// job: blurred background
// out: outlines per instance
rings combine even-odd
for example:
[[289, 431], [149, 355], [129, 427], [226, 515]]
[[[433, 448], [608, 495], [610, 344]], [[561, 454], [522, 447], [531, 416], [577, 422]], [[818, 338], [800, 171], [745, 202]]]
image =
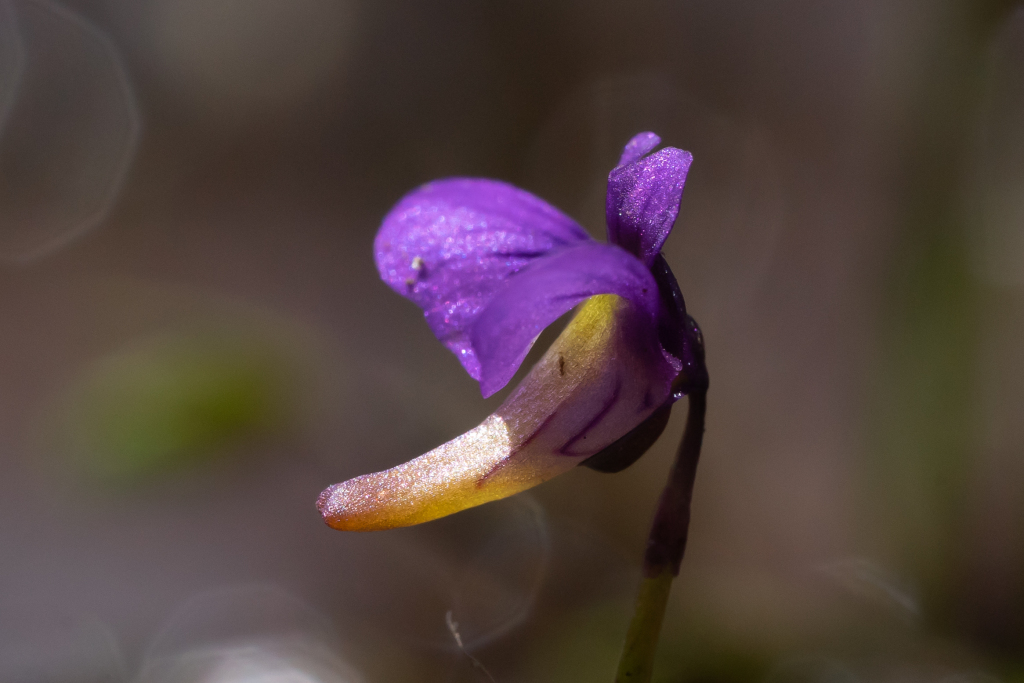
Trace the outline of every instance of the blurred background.
[[351, 536], [324, 527], [313, 502], [327, 484], [403, 462], [477, 425], [507, 393], [486, 400], [410, 304], [378, 281], [370, 248], [379, 220], [402, 194], [427, 180], [454, 175], [495, 177], [526, 188], [566, 211], [603, 240], [604, 182], [625, 141], [643, 129], [695, 154], [678, 222], [665, 251], [706, 340], [712, 387], [688, 553], [669, 608], [655, 680], [701, 683], [1024, 681], [1024, 16], [1012, 3], [975, 0], [738, 1], [470, 0], [0, 0], [0, 682], [319, 683], [488, 680], [458, 649], [444, 619], [449, 611], [467, 648], [499, 682], [611, 681], [629, 617], [648, 525], [686, 415], [678, 409], [661, 441], [637, 465], [614, 477], [581, 468], [521, 496], [415, 528]]

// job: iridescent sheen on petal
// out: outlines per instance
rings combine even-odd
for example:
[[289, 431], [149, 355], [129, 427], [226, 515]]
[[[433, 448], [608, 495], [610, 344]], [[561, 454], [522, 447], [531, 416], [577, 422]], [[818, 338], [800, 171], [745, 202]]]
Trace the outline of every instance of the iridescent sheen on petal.
[[598, 294], [615, 294], [632, 302], [636, 310], [633, 321], [638, 339], [656, 339], [660, 303], [657, 284], [652, 274], [640, 261], [619, 247], [591, 242], [555, 251], [508, 278], [507, 284], [479, 315], [472, 327], [470, 339], [480, 363], [480, 381], [482, 394], [487, 397], [505, 386], [518, 369], [538, 334], [545, 328], [585, 299]]
[[[670, 233], [677, 216], [683, 189], [692, 158], [690, 153], [676, 148], [668, 147], [637, 160], [616, 167], [609, 175], [606, 203], [606, 217], [609, 242], [620, 246], [637, 256], [649, 268]], [[635, 156], [628, 145], [622, 159]], [[636, 149], [642, 149], [643, 145], [638, 144]]]
[[588, 300], [539, 363], [500, 408], [477, 428], [411, 461], [382, 472], [360, 476], [326, 489], [317, 504], [328, 525], [340, 530], [369, 531], [414, 525], [520, 492], [572, 468], [597, 453], [640, 424], [669, 398], [671, 380], [679, 367], [673, 369], [651, 335], [641, 333], [646, 315], [628, 300], [612, 295], [601, 295]]
[[458, 358], [472, 378], [480, 379], [480, 364], [468, 337], [471, 324], [505, 284], [505, 279], [554, 249], [591, 241], [588, 235], [576, 222], [534, 195], [503, 182], [481, 179], [456, 178], [428, 183], [405, 196], [385, 218], [375, 240], [375, 258], [382, 279], [397, 292], [420, 305], [433, 332]]

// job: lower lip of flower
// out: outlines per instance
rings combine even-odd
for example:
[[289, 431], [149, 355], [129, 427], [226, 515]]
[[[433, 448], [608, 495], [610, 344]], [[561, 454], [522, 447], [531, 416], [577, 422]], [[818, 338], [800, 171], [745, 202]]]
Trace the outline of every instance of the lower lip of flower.
[[518, 493], [570, 469], [606, 447], [648, 417], [660, 405], [668, 392], [651, 373], [646, 351], [635, 344], [633, 314], [627, 301], [612, 295], [600, 295], [587, 301], [557, 340], [505, 403], [478, 427], [413, 460], [383, 472], [365, 475], [328, 487], [316, 503], [326, 522], [335, 529], [357, 531], [381, 530], [420, 523]]

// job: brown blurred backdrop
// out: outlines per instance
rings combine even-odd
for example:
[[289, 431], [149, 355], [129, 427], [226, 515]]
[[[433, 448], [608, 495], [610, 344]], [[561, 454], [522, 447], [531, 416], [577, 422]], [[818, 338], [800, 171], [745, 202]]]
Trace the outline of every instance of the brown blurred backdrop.
[[787, 0], [410, 2], [403, 0], [0, 0], [0, 682], [175, 681], [483, 681], [455, 645], [444, 619], [450, 609], [469, 648], [500, 681], [610, 681], [628, 618], [649, 518], [682, 427], [682, 410], [647, 457], [619, 476], [575, 471], [520, 497], [413, 529], [349, 536], [325, 528], [312, 505], [327, 484], [405, 461], [478, 424], [505, 394], [486, 400], [409, 304], [378, 281], [370, 250], [379, 219], [405, 191], [433, 178], [455, 175], [501, 177], [546, 198], [603, 238], [604, 183], [623, 143], [649, 129], [696, 157], [667, 256], [704, 331], [713, 386], [688, 555], [674, 590], [656, 680], [703, 683], [1024, 680], [1024, 17], [1007, 2], [933, 0], [822, 2]]

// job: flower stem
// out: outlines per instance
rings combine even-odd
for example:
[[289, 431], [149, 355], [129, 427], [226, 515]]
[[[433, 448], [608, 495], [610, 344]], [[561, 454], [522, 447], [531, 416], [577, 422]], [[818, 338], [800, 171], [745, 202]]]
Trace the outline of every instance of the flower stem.
[[686, 427], [667, 483], [662, 493], [652, 526], [644, 559], [644, 576], [614, 683], [647, 683], [651, 680], [655, 653], [672, 582], [679, 571], [687, 540], [693, 487], [703, 438], [706, 407], [706, 386], [690, 393]]

